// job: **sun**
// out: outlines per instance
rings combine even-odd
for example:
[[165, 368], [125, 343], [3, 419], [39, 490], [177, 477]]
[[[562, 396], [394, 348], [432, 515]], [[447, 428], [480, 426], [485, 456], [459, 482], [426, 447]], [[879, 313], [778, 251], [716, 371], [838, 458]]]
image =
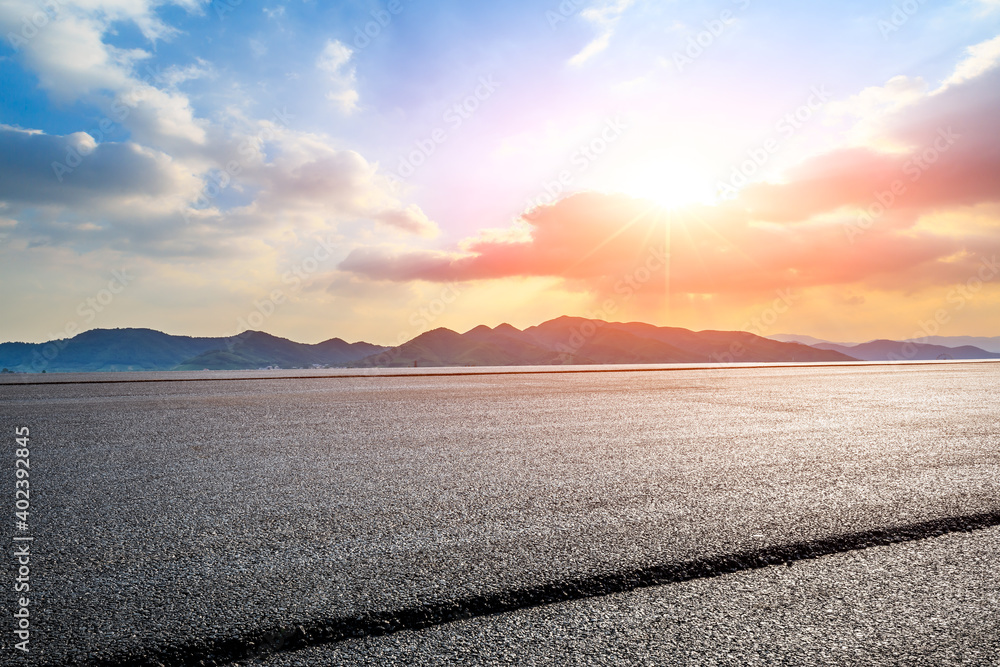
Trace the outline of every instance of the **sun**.
[[714, 193], [710, 181], [697, 169], [689, 169], [677, 164], [650, 163], [637, 166], [628, 166], [616, 171], [613, 183], [609, 184], [616, 191], [641, 199], [645, 199], [665, 209], [678, 209], [696, 205], [711, 205], [715, 200]]

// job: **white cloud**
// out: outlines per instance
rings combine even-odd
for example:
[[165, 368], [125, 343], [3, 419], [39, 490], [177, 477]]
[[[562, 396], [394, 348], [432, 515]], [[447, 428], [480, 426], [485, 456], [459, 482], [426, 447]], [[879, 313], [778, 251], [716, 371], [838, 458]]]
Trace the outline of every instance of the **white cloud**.
[[900, 75], [889, 80], [882, 86], [869, 87], [844, 100], [832, 101], [827, 105], [825, 112], [829, 118], [849, 120], [850, 124], [845, 137], [849, 145], [872, 147], [883, 151], [894, 152], [910, 150], [912, 146], [899, 138], [899, 134], [891, 131], [899, 113], [908, 108], [940, 95], [952, 87], [978, 78], [1000, 65], [1000, 36], [966, 48], [964, 58], [956, 64], [952, 71], [936, 89], [932, 89], [923, 78]]
[[170, 88], [174, 88], [188, 81], [204, 78], [209, 78], [214, 76], [214, 72], [208, 63], [202, 59], [198, 59], [196, 63], [183, 67], [171, 67], [159, 74], [157, 78]]
[[887, 81], [885, 85], [868, 87], [844, 100], [832, 101], [827, 106], [827, 113], [833, 116], [850, 116], [861, 119], [879, 116], [896, 111], [923, 98], [927, 92], [927, 84], [922, 78], [899, 75]]
[[324, 48], [317, 59], [317, 67], [333, 76], [342, 76], [341, 68], [348, 63], [354, 51], [338, 40], [328, 40]]
[[158, 2], [150, 0], [84, 0], [57, 3], [58, 13], [34, 31], [22, 34], [22, 17], [38, 14], [38, 6], [26, 0], [7, 0], [0, 4], [0, 32], [17, 34], [16, 47], [23, 64], [38, 76], [40, 86], [59, 102], [84, 101], [103, 109], [112, 126], [121, 125], [132, 132], [136, 141], [160, 148], [169, 148], [179, 140], [196, 144], [204, 141], [203, 123], [196, 120], [188, 98], [175, 89], [182, 82], [208, 74], [208, 67], [202, 60], [187, 67], [147, 72], [144, 76], [136, 72], [136, 65], [151, 55], [142, 49], [119, 49], [105, 42], [105, 36], [114, 32], [114, 22], [131, 20], [149, 40], [169, 38], [175, 31], [164, 24], [155, 15], [156, 6], [174, 4], [196, 11], [200, 4], [194, 0], [178, 0], [174, 2]]
[[[146, 0], [62, 0], [60, 15], [18, 46], [13, 58], [36, 75], [41, 89], [59, 103], [79, 102], [104, 112], [100, 121], [61, 135], [0, 125], [0, 265], [28, 257], [64, 282], [86, 264], [102, 265], [107, 256], [130, 266], [141, 265], [152, 283], [192, 288], [201, 300], [208, 284], [216, 303], [232, 302], [233, 283], [252, 296], [313, 250], [316, 238], [335, 239], [344, 256], [361, 239], [376, 235], [433, 235], [438, 229], [419, 207], [402, 202], [377, 175], [377, 167], [330, 136], [295, 129], [295, 117], [252, 118], [242, 100], [214, 112], [206, 112], [184, 83], [216, 75], [204, 60], [158, 70], [152, 47], [117, 49], [111, 41], [121, 22], [132, 22], [149, 41], [168, 39], [177, 32], [157, 18], [156, 9], [169, 3], [200, 12], [201, 2]], [[358, 99], [352, 49], [331, 39], [317, 59], [318, 74], [329, 82], [329, 98], [347, 113], [357, 107]], [[21, 30], [24, 12], [38, 12], [36, 4], [23, 0], [0, 0], [0, 36]], [[53, 163], [67, 166], [68, 171], [53, 170]]]
[[359, 97], [358, 91], [352, 89], [337, 91], [331, 91], [326, 94], [326, 99], [338, 105], [345, 113], [349, 113], [356, 108]]
[[93, 137], [83, 131], [61, 136], [3, 126], [0, 130], [0, 200], [16, 206], [68, 206], [76, 208], [98, 206], [103, 208], [120, 203], [124, 199], [172, 200], [174, 207], [196, 191], [197, 182], [165, 154], [131, 143], [96, 143]]
[[966, 49], [967, 57], [957, 65], [953, 73], [944, 83], [944, 87], [961, 83], [979, 76], [989, 70], [1000, 65], [1000, 35], [992, 39], [972, 46]]
[[617, 23], [625, 11], [632, 5], [634, 0], [617, 0], [617, 2], [590, 7], [581, 12], [582, 17], [592, 23], [599, 29], [600, 33], [579, 52], [568, 61], [570, 65], [579, 66], [606, 49], [610, 43]]
[[609, 30], [603, 33], [589, 43], [579, 52], [569, 60], [569, 64], [576, 66], [581, 65], [595, 55], [605, 50], [609, 44], [613, 32]]
[[[49, 22], [24, 42], [17, 42], [20, 56], [28, 67], [38, 75], [40, 86], [59, 101], [72, 101], [92, 91], [107, 90], [120, 90], [128, 85], [129, 77], [126, 56], [102, 41], [104, 26], [92, 19], [69, 15]], [[20, 33], [19, 17], [34, 7], [28, 3], [14, 0], [10, 3], [0, 3], [0, 31]], [[131, 52], [132, 60], [141, 53]]]
[[[104, 36], [113, 31], [114, 23], [132, 22], [150, 42], [172, 38], [178, 32], [156, 16], [156, 9], [163, 5], [178, 5], [192, 11], [198, 11], [201, 3], [197, 0], [67, 0], [42, 6], [29, 0], [4, 0], [0, 5], [0, 31], [26, 64], [38, 75], [41, 86], [59, 100], [72, 101], [90, 93], [109, 90], [120, 91], [130, 85], [132, 68], [135, 62], [150, 55], [142, 49], [118, 49], [105, 43]], [[31, 17], [36, 17], [31, 30], [25, 27], [32, 24]]]
[[119, 101], [127, 106], [129, 110], [127, 121], [134, 138], [142, 143], [163, 148], [175, 147], [178, 141], [198, 145], [205, 144], [205, 122], [196, 119], [187, 96], [146, 85], [138, 85], [120, 96]]
[[354, 67], [348, 66], [354, 51], [338, 40], [328, 40], [316, 61], [316, 67], [327, 74], [329, 81], [335, 87], [326, 95], [327, 99], [337, 104], [344, 113], [350, 113], [356, 109], [359, 96], [355, 88], [356, 82], [356, 72]]

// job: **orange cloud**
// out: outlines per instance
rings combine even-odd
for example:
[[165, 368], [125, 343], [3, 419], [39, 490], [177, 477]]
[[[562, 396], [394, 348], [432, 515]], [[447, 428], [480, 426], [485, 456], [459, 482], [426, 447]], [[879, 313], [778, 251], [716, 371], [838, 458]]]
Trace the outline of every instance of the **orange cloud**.
[[394, 253], [378, 248], [355, 249], [340, 268], [375, 280], [447, 282], [541, 276], [561, 277], [570, 289], [604, 295], [619, 292], [631, 281], [642, 283], [648, 294], [760, 295], [778, 289], [869, 283], [880, 289], [906, 290], [925, 284], [948, 284], [971, 276], [983, 260], [1000, 252], [1000, 222], [985, 233], [980, 225], [966, 234], [916, 224], [924, 214], [1000, 201], [1000, 69], [994, 68], [973, 79], [950, 85], [886, 116], [879, 145], [892, 147], [891, 151], [859, 146], [816, 156], [790, 171], [785, 183], [750, 185], [735, 200], [716, 207], [701, 206], [670, 212], [648, 202], [621, 195], [579, 193], [533, 211], [522, 220], [531, 230], [526, 239], [483, 237], [466, 240], [456, 252], [428, 251]]
[[425, 251], [391, 254], [376, 248], [354, 250], [340, 268], [378, 280], [401, 281], [420, 280], [444, 282], [539, 276], [556, 276], [598, 293], [612, 292], [620, 281], [636, 276], [652, 286], [669, 284], [674, 292], [707, 294], [762, 292], [783, 288], [849, 283], [941, 261], [965, 249], [958, 239], [929, 232], [878, 226], [861, 235], [854, 244], [848, 242], [842, 224], [826, 222], [783, 226], [760, 223], [738, 206], [690, 208], [682, 214], [667, 212], [645, 201], [618, 195], [581, 193], [534, 211], [531, 239], [523, 242], [468, 241], [466, 254]]

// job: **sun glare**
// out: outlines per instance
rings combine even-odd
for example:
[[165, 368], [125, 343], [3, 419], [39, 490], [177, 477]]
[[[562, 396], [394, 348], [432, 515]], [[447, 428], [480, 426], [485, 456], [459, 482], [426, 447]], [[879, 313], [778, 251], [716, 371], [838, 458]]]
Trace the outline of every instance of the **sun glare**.
[[677, 209], [699, 204], [705, 205], [714, 203], [714, 194], [708, 179], [696, 170], [686, 170], [678, 165], [661, 165], [644, 166], [631, 169], [623, 170], [615, 180], [614, 189], [628, 195], [651, 201], [666, 209]]

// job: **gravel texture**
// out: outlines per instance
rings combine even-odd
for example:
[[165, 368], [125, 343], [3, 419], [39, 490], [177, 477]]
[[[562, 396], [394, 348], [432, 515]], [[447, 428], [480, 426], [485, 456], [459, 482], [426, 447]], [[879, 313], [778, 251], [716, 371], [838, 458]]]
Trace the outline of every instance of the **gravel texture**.
[[875, 548], [764, 569], [469, 620], [422, 630], [348, 641], [239, 663], [248, 667], [291, 667], [321, 665], [732, 665], [830, 665], [928, 665], [1000, 665], [1000, 571], [997, 567], [1000, 529], [952, 535], [921, 542]]
[[[173, 646], [218, 646], [252, 637], [267, 647], [315, 619], [345, 618], [572, 580], [902, 524], [1000, 510], [1000, 364], [967, 364], [480, 376], [0, 386], [0, 423], [12, 442], [15, 424], [32, 428], [32, 523], [35, 602], [32, 665], [114, 660], [124, 665]], [[13, 488], [12, 466], [3, 465], [2, 484]], [[885, 548], [919, 552], [924, 541]], [[9, 582], [13, 563], [5, 558], [4, 575]]]

